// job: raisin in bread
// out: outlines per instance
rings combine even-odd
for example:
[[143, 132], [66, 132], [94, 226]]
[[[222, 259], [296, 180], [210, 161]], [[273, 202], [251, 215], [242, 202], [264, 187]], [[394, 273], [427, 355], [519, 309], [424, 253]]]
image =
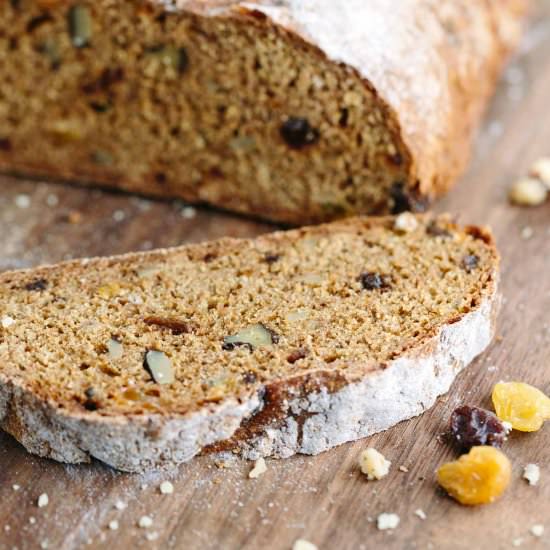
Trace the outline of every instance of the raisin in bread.
[[254, 240], [225, 239], [208, 243], [109, 258], [75, 261], [0, 275], [0, 426], [15, 436], [30, 452], [67, 462], [84, 462], [93, 457], [122, 470], [139, 471], [180, 463], [205, 450], [239, 449], [248, 458], [318, 453], [335, 445], [383, 430], [430, 407], [438, 395], [447, 391], [456, 374], [489, 344], [493, 333], [497, 291], [498, 257], [490, 235], [485, 230], [469, 227], [462, 229], [443, 218], [432, 219], [405, 214], [397, 218], [357, 219], [263, 236]]
[[346, 0], [259, 0], [248, 2], [232, 0], [7, 0], [0, 3], [1, 92], [0, 97], [0, 171], [102, 185], [162, 197], [178, 197], [294, 224], [323, 221], [356, 213], [372, 214], [424, 208], [430, 199], [447, 190], [466, 163], [472, 135], [504, 61], [518, 37], [526, 0]]

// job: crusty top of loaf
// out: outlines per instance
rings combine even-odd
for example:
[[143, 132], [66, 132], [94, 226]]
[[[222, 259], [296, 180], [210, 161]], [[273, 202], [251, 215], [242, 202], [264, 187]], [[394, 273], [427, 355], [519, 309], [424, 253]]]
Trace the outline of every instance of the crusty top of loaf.
[[522, 19], [530, 0], [400, 0], [392, 3], [387, 0], [276, 0], [237, 1], [233, 0], [156, 0], [166, 5], [213, 16], [258, 13], [313, 46], [330, 59], [348, 66], [371, 84], [381, 97], [398, 115], [405, 141], [417, 163], [411, 170], [424, 193], [431, 195], [446, 190], [465, 164], [469, 151], [469, 137], [478, 120], [486, 99], [491, 93], [505, 55], [518, 42]]
[[[225, 239], [209, 243], [111, 258], [68, 262], [57, 266], [2, 274], [0, 280], [0, 381], [22, 386], [44, 400], [75, 414], [113, 416], [149, 413], [183, 414], [208, 404], [254, 393], [259, 388], [317, 373], [327, 388], [338, 387], [378, 369], [402, 354], [413, 354], [444, 325], [455, 322], [494, 295], [498, 258], [489, 233], [473, 228], [460, 229], [444, 219], [416, 218], [418, 226], [407, 233], [394, 228], [394, 218], [358, 219], [268, 235], [252, 240]], [[175, 376], [174, 383], [160, 385], [153, 375], [147, 354], [154, 349], [169, 359]], [[261, 344], [250, 343], [243, 331], [259, 326]]]

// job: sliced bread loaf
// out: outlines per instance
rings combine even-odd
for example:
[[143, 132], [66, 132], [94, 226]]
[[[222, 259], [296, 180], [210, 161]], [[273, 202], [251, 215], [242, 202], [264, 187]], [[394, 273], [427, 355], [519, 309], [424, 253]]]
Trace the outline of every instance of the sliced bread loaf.
[[487, 346], [493, 335], [499, 259], [489, 232], [475, 227], [458, 228], [445, 218], [416, 217], [405, 213], [397, 218], [356, 219], [262, 236], [254, 240], [225, 239], [208, 243], [109, 258], [75, 261], [0, 275], [0, 425], [32, 452], [66, 462], [84, 462], [93, 457], [122, 470], [136, 471], [182, 463], [202, 451], [239, 447], [246, 456], [288, 456], [294, 453], [317, 453], [338, 444], [377, 432], [424, 411], [449, 387], [456, 374]]
[[373, 214], [424, 208], [428, 200], [446, 191], [466, 164], [472, 135], [507, 55], [517, 41], [527, 0], [277, 0], [7, 0], [0, 2], [0, 81], [0, 170], [85, 183], [95, 183], [141, 193], [211, 203], [221, 207], [296, 224], [323, 221], [355, 213]]

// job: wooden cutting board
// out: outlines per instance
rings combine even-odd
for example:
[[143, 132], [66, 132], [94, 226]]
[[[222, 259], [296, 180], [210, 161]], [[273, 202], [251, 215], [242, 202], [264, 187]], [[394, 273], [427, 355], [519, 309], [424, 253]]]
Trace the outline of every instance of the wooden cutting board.
[[[28, 455], [10, 436], [0, 433], [0, 549], [48, 548], [62, 550], [81, 548], [106, 549], [290, 549], [297, 538], [305, 538], [323, 550], [512, 548], [514, 540], [524, 548], [550, 548], [550, 425], [534, 434], [514, 433], [503, 448], [513, 463], [513, 481], [504, 498], [492, 505], [473, 509], [461, 507], [438, 490], [433, 475], [439, 464], [457, 455], [438, 435], [445, 431], [451, 411], [462, 402], [489, 407], [491, 386], [501, 379], [522, 379], [550, 393], [550, 204], [534, 209], [511, 208], [506, 199], [507, 186], [518, 176], [526, 173], [531, 162], [542, 156], [550, 156], [550, 0], [541, 0], [518, 58], [508, 69], [482, 129], [470, 170], [458, 187], [436, 207], [460, 214], [461, 221], [492, 225], [503, 256], [502, 287], [505, 299], [498, 327], [498, 337], [490, 349], [459, 377], [449, 393], [424, 415], [363, 441], [342, 446], [316, 457], [297, 457], [282, 461], [268, 461], [268, 471], [256, 481], [247, 478], [251, 465], [235, 459], [220, 469], [212, 457], [200, 457], [169, 475], [140, 476], [117, 473], [98, 463], [86, 466], [66, 466]], [[81, 256], [115, 254], [137, 249], [170, 246], [224, 236], [254, 236], [275, 227], [212, 211], [183, 209], [181, 203], [153, 202], [123, 195], [1, 177], [0, 182], [0, 270], [30, 266]], [[373, 445], [393, 462], [390, 476], [378, 482], [367, 482], [355, 466], [361, 450]], [[395, 531], [378, 532], [375, 519], [382, 512], [397, 513], [402, 520]], [[542, 475], [538, 487], [529, 486], [521, 477], [526, 463], [539, 463]], [[172, 495], [160, 495], [159, 484], [169, 478], [176, 489]], [[544, 524], [547, 531], [538, 539], [529, 532], [533, 524]], [[138, 528], [137, 521], [146, 514], [154, 521], [149, 529]], [[50, 504], [39, 509], [36, 498], [47, 492]], [[413, 512], [421, 508], [428, 517], [423, 521]], [[115, 519], [119, 523], [116, 531], [107, 526]], [[115, 508], [117, 500], [126, 506], [122, 511]]]

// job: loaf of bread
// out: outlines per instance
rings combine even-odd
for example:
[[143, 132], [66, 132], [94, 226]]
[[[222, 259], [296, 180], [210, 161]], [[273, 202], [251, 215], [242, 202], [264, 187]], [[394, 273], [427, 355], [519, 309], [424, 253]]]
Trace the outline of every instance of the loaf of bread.
[[507, 55], [517, 40], [527, 0], [258, 0], [6, 0], [0, 3], [0, 171], [88, 184], [93, 183], [160, 197], [177, 197], [293, 224], [322, 221], [357, 213], [370, 214], [424, 209], [431, 199], [447, 190], [465, 166], [473, 133]]
[[295, 453], [315, 454], [345, 442], [370, 435], [420, 413], [433, 404], [437, 396], [447, 391], [456, 374], [487, 346], [492, 338], [497, 301], [498, 258], [490, 233], [475, 227], [459, 228], [444, 218], [431, 219], [406, 213], [396, 218], [357, 218], [321, 226], [271, 234], [252, 240], [225, 239], [209, 243], [103, 259], [83, 260], [0, 275], [0, 427], [14, 435], [30, 452], [65, 462], [84, 462], [93, 457], [122, 470], [137, 471], [175, 465], [203, 451], [238, 450], [249, 459], [264, 456], [286, 457]]

